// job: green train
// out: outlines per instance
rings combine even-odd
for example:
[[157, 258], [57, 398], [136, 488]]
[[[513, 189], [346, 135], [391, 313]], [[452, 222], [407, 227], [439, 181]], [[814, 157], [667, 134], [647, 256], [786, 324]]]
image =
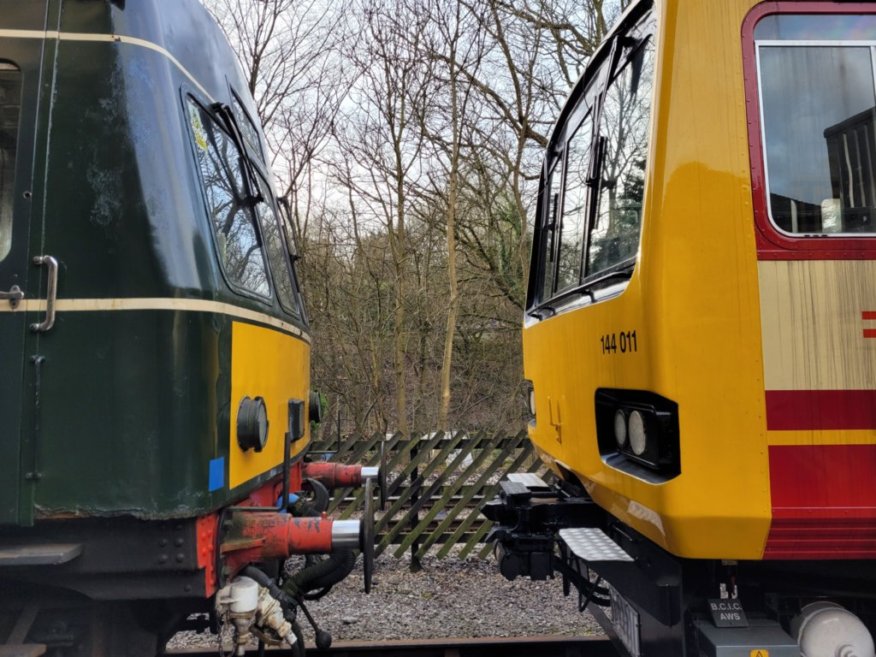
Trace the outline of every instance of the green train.
[[[310, 335], [297, 280], [288, 212], [274, 190], [264, 136], [246, 81], [220, 28], [197, 0], [0, 0], [0, 445], [0, 654], [154, 655], [179, 628], [230, 623], [239, 655], [253, 636], [267, 643], [289, 642], [304, 652], [296, 611], [353, 570], [356, 551], [364, 551], [368, 581], [373, 550], [368, 521], [334, 521], [323, 514], [328, 487], [376, 482], [377, 469], [308, 463], [310, 424], [320, 413], [310, 391]], [[303, 567], [291, 575], [279, 567], [290, 554], [308, 554]], [[277, 602], [272, 616], [262, 605]]]

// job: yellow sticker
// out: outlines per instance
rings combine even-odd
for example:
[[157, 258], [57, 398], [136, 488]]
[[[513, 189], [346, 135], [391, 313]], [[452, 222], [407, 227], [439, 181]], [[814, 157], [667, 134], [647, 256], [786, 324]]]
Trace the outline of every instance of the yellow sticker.
[[769, 651], [765, 649], [756, 649], [750, 651], [750, 657], [769, 657]]
[[205, 151], [208, 150], [208, 144], [206, 132], [201, 121], [200, 114], [197, 108], [190, 104], [189, 107], [190, 119], [195, 139], [196, 144], [200, 149]]

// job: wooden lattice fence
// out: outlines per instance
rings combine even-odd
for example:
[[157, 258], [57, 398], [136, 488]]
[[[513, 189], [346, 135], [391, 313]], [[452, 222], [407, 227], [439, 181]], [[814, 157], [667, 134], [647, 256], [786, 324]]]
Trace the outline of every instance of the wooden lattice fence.
[[[483, 543], [492, 525], [478, 512], [481, 504], [497, 495], [500, 480], [512, 472], [537, 472], [548, 482], [551, 475], [535, 455], [525, 431], [513, 436], [482, 434], [459, 433], [434, 433], [412, 438], [397, 434], [389, 436], [351, 437], [318, 442], [313, 447], [316, 456], [337, 462], [379, 465], [382, 442], [387, 472], [387, 502], [385, 511], [377, 511], [375, 522], [376, 551], [378, 555], [390, 548], [396, 558], [410, 550], [414, 567], [430, 550], [438, 558], [445, 558], [455, 545], [461, 545], [458, 556], [464, 558], [475, 552], [483, 559], [492, 547]], [[329, 512], [339, 518], [353, 518], [362, 511], [364, 490], [340, 489], [333, 494]]]

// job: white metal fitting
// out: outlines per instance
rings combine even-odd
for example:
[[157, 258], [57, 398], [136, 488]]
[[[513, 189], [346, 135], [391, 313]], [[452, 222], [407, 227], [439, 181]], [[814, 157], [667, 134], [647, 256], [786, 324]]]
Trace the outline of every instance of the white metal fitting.
[[332, 549], [359, 549], [362, 547], [360, 537], [362, 533], [362, 523], [358, 520], [335, 520], [332, 524]]
[[245, 653], [245, 647], [252, 637], [250, 630], [256, 620], [256, 615], [259, 607], [260, 591], [261, 587], [256, 581], [248, 577], [241, 576], [236, 578], [218, 592], [216, 596], [216, 613], [234, 626], [234, 654], [238, 657], [242, 657]]
[[363, 466], [361, 469], [361, 476], [362, 482], [369, 479], [376, 480], [379, 476], [379, 472], [380, 468], [377, 466]]
[[876, 652], [872, 635], [861, 620], [854, 614], [836, 603], [825, 601], [812, 603], [803, 607], [800, 614], [791, 622], [792, 635], [797, 639], [803, 657], [873, 657]]
[[[291, 646], [295, 645], [297, 638], [293, 632], [291, 624], [285, 619], [281, 604], [270, 593], [267, 588], [262, 587], [259, 594], [258, 605], [258, 611], [255, 625], [260, 629], [269, 630], [277, 637], [285, 641]], [[269, 634], [257, 633], [266, 643], [275, 644], [279, 643]]]

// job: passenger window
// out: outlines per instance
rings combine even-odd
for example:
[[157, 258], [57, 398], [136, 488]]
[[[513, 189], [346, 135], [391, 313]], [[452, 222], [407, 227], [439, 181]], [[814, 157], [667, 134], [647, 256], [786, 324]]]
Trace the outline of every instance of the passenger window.
[[207, 206], [222, 266], [231, 284], [265, 297], [271, 295], [262, 248], [250, 210], [251, 203], [246, 192], [241, 154], [232, 140], [219, 126], [206, 111], [190, 99], [188, 109], [198, 162], [206, 194]]
[[557, 291], [562, 291], [580, 284], [582, 260], [587, 219], [588, 178], [590, 174], [591, 156], [592, 121], [589, 114], [568, 142], [565, 175], [565, 190], [563, 198], [557, 281]]
[[256, 205], [256, 211], [258, 215], [273, 280], [281, 304], [286, 311], [296, 316], [301, 316], [297, 305], [297, 297], [291, 276], [290, 267], [278, 218], [272, 204], [273, 196], [267, 189], [267, 185], [261, 180], [263, 201]]
[[638, 251], [649, 135], [654, 71], [654, 46], [649, 38], [632, 56], [609, 84], [604, 98], [600, 122], [600, 166], [598, 197], [594, 221], [590, 229], [585, 276], [592, 276], [634, 259]]
[[19, 69], [10, 63], [0, 62], [0, 262], [8, 255], [11, 249], [12, 239], [16, 151], [21, 98], [21, 74]]
[[[757, 32], [763, 136], [769, 213], [772, 223], [782, 231], [793, 234], [876, 234], [876, 88], [874, 84], [874, 50], [867, 44], [837, 43], [845, 33], [850, 37], [859, 33], [857, 23], [848, 17], [808, 17], [804, 22], [793, 16], [777, 16]], [[818, 35], [814, 29], [822, 18], [822, 34], [830, 34], [830, 44], [817, 44]], [[775, 33], [770, 35], [766, 29], [774, 25]], [[828, 25], [840, 31], [825, 31]]]

